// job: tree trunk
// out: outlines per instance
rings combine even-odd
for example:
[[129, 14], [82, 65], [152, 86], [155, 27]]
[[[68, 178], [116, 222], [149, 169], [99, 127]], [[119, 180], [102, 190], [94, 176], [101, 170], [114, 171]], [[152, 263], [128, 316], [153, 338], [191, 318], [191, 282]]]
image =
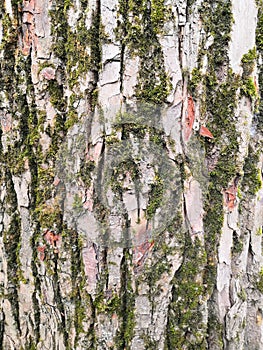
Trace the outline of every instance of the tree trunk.
[[1, 284], [0, 349], [11, 349], [153, 349], [263, 349], [263, 293], [262, 224], [263, 211], [262, 168], [263, 105], [260, 99], [263, 82], [262, 56], [263, 50], [263, 5], [261, 0], [140, 0], [5, 0], [0, 3], [0, 86], [1, 140], [0, 157], [1, 169], [0, 224]]

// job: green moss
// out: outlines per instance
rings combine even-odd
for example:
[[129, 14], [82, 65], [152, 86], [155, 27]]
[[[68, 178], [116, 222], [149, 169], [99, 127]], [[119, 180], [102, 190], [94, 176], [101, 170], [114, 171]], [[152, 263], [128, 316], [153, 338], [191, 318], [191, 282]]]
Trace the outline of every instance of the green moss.
[[[216, 274], [216, 249], [220, 235], [223, 223], [223, 204], [222, 189], [228, 188], [229, 184], [241, 170], [237, 164], [238, 142], [238, 134], [236, 130], [235, 111], [237, 104], [237, 94], [242, 84], [241, 78], [228, 69], [227, 74], [224, 80], [220, 79], [218, 73], [222, 64], [228, 64], [228, 43], [230, 38], [231, 28], [233, 22], [231, 1], [215, 1], [213, 4], [209, 1], [205, 1], [200, 11], [206, 33], [214, 37], [214, 41], [207, 53], [200, 49], [199, 66], [192, 71], [189, 85], [193, 96], [201, 100], [201, 114], [208, 120], [207, 125], [208, 129], [212, 132], [214, 139], [210, 140], [205, 140], [206, 156], [209, 160], [211, 154], [216, 150], [220, 154], [210, 175], [210, 181], [207, 198], [205, 202], [205, 214], [206, 250], [208, 255], [208, 259], [205, 279], [209, 290], [212, 291]], [[208, 62], [208, 71], [204, 76], [199, 72], [202, 67], [202, 59], [205, 52], [207, 54]], [[202, 94], [198, 93], [201, 88]], [[248, 60], [249, 56], [244, 61]]]
[[20, 326], [19, 303], [18, 298], [19, 282], [26, 282], [23, 276], [21, 269], [21, 264], [19, 255], [21, 246], [21, 220], [17, 208], [17, 200], [13, 182], [12, 179], [11, 174], [9, 169], [5, 169], [5, 182], [8, 196], [5, 199], [5, 206], [7, 210], [7, 213], [10, 217], [10, 222], [7, 229], [3, 234], [3, 239], [4, 249], [7, 259], [7, 278], [8, 282], [7, 287], [8, 294], [7, 297], [11, 303], [11, 307], [12, 313], [18, 330], [20, 333]]
[[255, 67], [257, 56], [256, 46], [253, 49], [249, 50], [247, 54], [243, 55], [241, 62], [242, 67], [243, 69], [242, 78], [243, 82], [241, 86], [241, 93], [248, 97], [252, 99], [256, 99], [258, 96], [257, 88], [255, 85], [253, 78], [251, 75], [253, 72]]
[[38, 71], [38, 73], [39, 75], [41, 71], [45, 68], [51, 68], [56, 69], [55, 65], [48, 60], [40, 63], [39, 62], [38, 68], [39, 66]]
[[209, 50], [208, 54], [210, 63], [210, 67], [216, 68], [223, 64], [224, 62], [228, 62], [228, 47], [229, 41], [231, 37], [231, 28], [233, 23], [232, 4], [231, 0], [219, 0], [213, 1], [207, 0], [202, 3], [200, 10], [201, 16], [203, 20], [203, 25], [205, 30], [208, 35], [213, 35], [214, 41]]
[[158, 341], [156, 341], [150, 338], [152, 337], [146, 333], [145, 332], [142, 337], [144, 344], [145, 349], [150, 350], [154, 350], [158, 349]]
[[[146, 0], [139, 2], [133, 0], [128, 2], [124, 0], [121, 0], [118, 13], [118, 24], [116, 32], [117, 39], [121, 40], [122, 48], [122, 53], [126, 50], [133, 55], [137, 55], [140, 59], [140, 65], [138, 78], [138, 82], [136, 88], [136, 97], [140, 100], [159, 104], [165, 102], [168, 95], [171, 89], [171, 83], [165, 70], [164, 59], [162, 49], [158, 39], [158, 35], [163, 32], [164, 24], [171, 15], [170, 9], [164, 5], [164, 0], [153, 0], [150, 9]], [[122, 71], [123, 74], [123, 66]]]
[[151, 11], [150, 16], [151, 20], [151, 24], [154, 29], [155, 33], [157, 34], [161, 32], [162, 32], [164, 25], [167, 22], [169, 14], [169, 9], [165, 3], [165, 1], [163, 0], [153, 0], [151, 3]]
[[258, 12], [257, 20], [256, 37], [256, 47], [259, 52], [262, 52], [263, 50], [263, 10], [262, 12], [263, 5], [261, 0], [259, 1], [258, 2], [259, 9]]
[[239, 293], [237, 294], [240, 299], [244, 302], [247, 300], [247, 295], [245, 290], [241, 287], [241, 289]]
[[263, 294], [263, 269], [262, 267], [258, 275], [258, 279], [256, 285], [257, 289]]
[[138, 82], [136, 86], [136, 96], [138, 100], [150, 102], [156, 104], [160, 104], [166, 101], [166, 99], [172, 89], [172, 85], [165, 70], [164, 59], [160, 44], [156, 38], [147, 38], [144, 44], [145, 51], [142, 52], [140, 56], [140, 65], [138, 77]]
[[125, 180], [127, 176], [128, 173], [134, 183], [137, 183], [139, 178], [139, 171], [138, 166], [135, 161], [131, 158], [130, 159], [126, 159], [123, 161], [117, 164], [112, 170], [111, 182], [110, 184], [112, 189], [117, 195], [121, 196], [123, 191], [124, 189], [125, 191], [124, 184]]
[[215, 147], [219, 150], [219, 157], [213, 170], [210, 174], [210, 184], [208, 190], [208, 195], [205, 204], [206, 213], [205, 218], [206, 246], [209, 258], [207, 272], [207, 286], [212, 290], [216, 273], [216, 249], [223, 224], [223, 204], [222, 189], [226, 189], [241, 170], [237, 163], [237, 156], [239, 147], [238, 142], [238, 134], [235, 127], [235, 109], [237, 105], [237, 94], [240, 84], [240, 78], [229, 71], [226, 81], [222, 83], [216, 80], [211, 85], [211, 79], [206, 79], [207, 87], [206, 113], [208, 114], [208, 127], [215, 137], [213, 141], [205, 144], [208, 158]]
[[40, 213], [42, 209], [41, 206], [43, 204], [52, 197], [52, 185], [54, 177], [54, 174], [52, 168], [45, 169], [40, 163], [39, 166], [37, 170], [37, 176], [36, 191], [37, 189], [36, 197], [36, 201], [35, 203], [37, 207], [41, 207], [39, 209]]
[[187, 235], [185, 245], [184, 256], [184, 260], [180, 268], [176, 273], [173, 281], [172, 298], [169, 308], [167, 330], [166, 349], [180, 349], [186, 347], [189, 349], [193, 349], [198, 347], [198, 349], [206, 349], [206, 343], [205, 339], [206, 333], [206, 326], [203, 320], [203, 316], [201, 310], [200, 303], [205, 291], [203, 280], [204, 267], [206, 263], [206, 253], [201, 243], [198, 239], [193, 243], [189, 235]]
[[60, 227], [61, 219], [62, 221], [62, 214], [60, 206], [56, 204], [53, 206], [44, 205], [37, 209], [38, 211], [39, 209], [39, 214], [38, 219], [40, 223], [42, 228], [46, 228], [55, 229]]
[[[206, 118], [208, 128], [215, 137], [211, 140], [205, 140], [206, 156], [210, 162], [215, 153], [219, 156], [213, 163], [207, 197], [205, 201], [205, 244], [207, 256], [207, 263], [204, 275], [204, 283], [207, 287], [206, 292], [210, 295], [214, 289], [217, 272], [217, 249], [224, 218], [222, 190], [227, 189], [230, 184], [239, 179], [244, 171], [241, 189], [246, 198], [247, 194], [254, 195], [260, 189], [262, 180], [258, 168], [258, 151], [250, 149], [243, 165], [237, 161], [237, 155], [239, 151], [239, 135], [236, 129], [236, 118], [235, 113], [238, 101], [238, 94], [247, 96], [254, 101], [258, 98], [258, 92], [251, 75], [253, 73], [257, 57], [256, 48], [251, 49], [242, 59], [243, 76], [241, 77], [235, 74], [227, 67], [229, 62], [228, 53], [228, 46], [233, 22], [231, 1], [217, 1], [204, 1], [200, 10], [206, 37], [213, 36], [214, 40], [208, 51], [201, 47], [199, 55], [198, 66], [191, 73], [189, 86], [192, 96], [201, 102], [201, 115]], [[208, 324], [208, 338], [213, 346], [223, 349], [223, 327], [215, 314], [210, 309]], [[234, 235], [233, 254], [240, 254], [243, 248], [242, 238]], [[261, 15], [259, 15], [257, 34], [257, 50], [261, 52], [262, 27]], [[206, 55], [208, 62], [207, 74], [201, 74], [204, 55]], [[259, 77], [259, 86], [263, 80], [263, 69]], [[260, 126], [260, 112], [254, 121], [258, 120], [257, 126]], [[226, 72], [222, 78], [222, 70]], [[239, 297], [244, 299], [243, 294]]]
[[[146, 279], [148, 283], [150, 288], [149, 294], [149, 298], [152, 302], [154, 300], [154, 296], [157, 296], [161, 291], [159, 287], [156, 287], [162, 278], [163, 274], [165, 273], [169, 273], [171, 266], [168, 261], [167, 259], [167, 255], [169, 254], [173, 254], [173, 253], [169, 247], [164, 242], [160, 243], [161, 242], [155, 242], [154, 249], [153, 254], [156, 258], [156, 260], [153, 264], [148, 266], [144, 266], [145, 272], [144, 271], [144, 276]], [[155, 308], [154, 302], [151, 307]], [[157, 251], [155, 256], [154, 250], [155, 251]]]
[[66, 349], [69, 350], [84, 346], [83, 343], [90, 349], [94, 349], [95, 339], [94, 326], [95, 318], [95, 314], [93, 302], [91, 297], [86, 290], [87, 282], [82, 255], [83, 243], [82, 238], [77, 231], [70, 229], [63, 225], [62, 239], [63, 241], [63, 247], [68, 253], [67, 258], [70, 262], [70, 270], [71, 288], [70, 299], [66, 300], [74, 306], [74, 311], [67, 323], [67, 327], [65, 327], [65, 331], [69, 333], [69, 329], [74, 328], [75, 332], [74, 345], [69, 342], [65, 343]]
[[23, 1], [24, 0], [11, 0], [12, 5], [14, 9], [17, 9], [17, 5], [22, 5]]
[[129, 112], [122, 112], [117, 114], [116, 119], [115, 127], [116, 131], [121, 131], [123, 135], [124, 140], [125, 139], [129, 138], [129, 134], [131, 133], [137, 136], [142, 139], [145, 136], [148, 129], [147, 124], [147, 119], [139, 113], [133, 114], [135, 113]]
[[73, 198], [72, 209], [74, 210], [75, 214], [80, 214], [83, 210], [83, 206], [82, 197], [80, 195], [76, 194], [75, 194]]
[[105, 140], [106, 144], [111, 145], [113, 145], [119, 142], [120, 142], [120, 140], [115, 131], [113, 131], [110, 135], [106, 135], [105, 138]]
[[[107, 36], [102, 25], [100, 15], [100, 9], [98, 8], [92, 12], [92, 23], [89, 29], [86, 24], [87, 11], [81, 12], [76, 26], [74, 30], [67, 24], [68, 10], [70, 3], [66, 6], [62, 1], [58, 1], [54, 10], [50, 11], [51, 18], [53, 19], [52, 24], [52, 32], [56, 38], [53, 49], [54, 53], [60, 58], [63, 64], [66, 63], [65, 65], [68, 81], [70, 88], [75, 90], [80, 78], [84, 76], [91, 70], [94, 74], [95, 82], [98, 78], [98, 72], [101, 67], [101, 45], [103, 40], [107, 40]], [[87, 7], [87, 2], [82, 1], [82, 6]], [[93, 90], [90, 92], [92, 94]]]
[[243, 70], [243, 77], [249, 77], [252, 73], [254, 69], [256, 62], [257, 56], [256, 47], [253, 47], [255, 48], [249, 50], [247, 54], [244, 54], [242, 58], [241, 63]]
[[14, 88], [16, 85], [14, 72], [15, 68], [15, 61], [17, 54], [17, 38], [18, 32], [15, 25], [12, 22], [8, 14], [2, 15], [2, 35], [3, 35], [1, 44], [0, 49], [2, 53], [2, 57], [0, 59], [1, 64], [0, 77], [1, 90], [5, 93], [5, 97], [11, 102], [11, 106], [13, 100]]
[[[206, 264], [203, 276], [203, 283], [206, 287], [202, 293], [212, 294], [216, 282], [217, 268], [217, 249], [224, 220], [223, 199], [222, 190], [227, 189], [232, 182], [239, 177], [242, 172], [242, 165], [238, 164], [237, 155], [239, 151], [239, 134], [236, 129], [236, 120], [235, 113], [238, 101], [238, 94], [242, 87], [246, 95], [255, 96], [247, 76], [239, 77], [228, 68], [229, 62], [228, 52], [233, 20], [231, 0], [217, 0], [215, 1], [204, 1], [199, 9], [205, 32], [205, 40], [200, 44], [204, 45], [208, 37], [213, 37], [213, 42], [208, 51], [202, 46], [199, 51], [198, 67], [191, 72], [189, 87], [192, 96], [201, 102], [201, 116], [207, 121], [206, 125], [213, 135], [214, 139], [202, 141], [206, 150], [206, 159], [213, 164], [209, 176], [209, 184], [205, 201], [205, 215], [204, 219], [205, 235]], [[207, 330], [209, 343], [219, 349], [223, 349], [223, 327], [214, 311], [210, 310]], [[252, 67], [255, 61], [255, 49], [243, 57], [243, 69], [246, 74], [250, 73]], [[207, 59], [207, 74], [201, 74], [205, 55]], [[243, 243], [239, 240], [233, 248], [233, 253], [237, 253]], [[217, 153], [216, 161], [212, 160]], [[224, 70], [224, 76], [221, 75]]]
[[97, 294], [95, 299], [94, 302], [94, 307], [96, 308], [96, 312], [99, 314], [100, 313], [106, 313], [109, 315], [113, 315], [114, 313], [119, 314], [120, 314], [120, 312], [121, 300], [119, 296], [115, 294], [116, 295], [111, 296], [109, 300], [105, 302], [105, 297], [104, 293], [100, 292], [102, 293]]
[[208, 319], [209, 324], [209, 328], [210, 332], [207, 337], [208, 343], [209, 341], [209, 346], [215, 349], [222, 350], [224, 350], [224, 340], [223, 342], [224, 336], [224, 328], [222, 324], [220, 322], [218, 318], [217, 311], [214, 305], [215, 304], [211, 304], [208, 309], [209, 317], [209, 321]]
[[258, 236], [262, 236], [262, 227], [259, 227], [256, 231], [256, 235]]
[[243, 80], [243, 84], [241, 88], [241, 93], [243, 93], [246, 97], [250, 97], [251, 99], [255, 99], [259, 96], [258, 95], [257, 89], [254, 83], [254, 81], [252, 77], [248, 77]]
[[[31, 77], [31, 56], [23, 57], [19, 50], [15, 50], [18, 41], [15, 42], [16, 36], [13, 37], [14, 43], [9, 34], [7, 39], [11, 41], [4, 44], [2, 48], [7, 54], [3, 53], [4, 59], [4, 65], [1, 64], [1, 71], [0, 76], [2, 89], [5, 91], [5, 96], [9, 101], [9, 111], [19, 130], [19, 137], [13, 137], [8, 148], [8, 154], [0, 154], [4, 159], [3, 163], [7, 163], [9, 170], [8, 180], [6, 178], [7, 188], [7, 214], [10, 209], [11, 221], [10, 226], [6, 234], [5, 241], [9, 263], [8, 270], [10, 274], [8, 278], [13, 285], [10, 289], [10, 299], [16, 321], [19, 329], [19, 313], [18, 296], [17, 292], [20, 283], [27, 283], [22, 272], [20, 259], [21, 241], [20, 232], [21, 230], [20, 215], [17, 211], [16, 193], [12, 184], [12, 175], [18, 176], [25, 171], [25, 162], [29, 165], [31, 174], [30, 193], [30, 208], [31, 214], [33, 214], [35, 198], [35, 187], [36, 179], [35, 172], [36, 168], [35, 163], [35, 158], [38, 151], [38, 146], [39, 134], [38, 129], [40, 126], [38, 120], [34, 98], [34, 89]], [[40, 315], [38, 301], [36, 297], [37, 290], [38, 292], [39, 281], [37, 277], [37, 272], [33, 260], [36, 259], [36, 250], [33, 245], [33, 252], [32, 269], [35, 281], [35, 290], [32, 297], [34, 308], [35, 341], [39, 340], [39, 323]], [[10, 25], [9, 31], [15, 30], [15, 24]], [[1, 74], [5, 75], [5, 79], [1, 79]], [[12, 76], [9, 76], [9, 72], [12, 72]], [[15, 130], [14, 135], [17, 135]]]
[[[118, 26], [116, 32], [117, 38], [121, 40], [129, 50], [135, 54], [139, 51], [141, 52], [147, 49], [140, 45], [142, 42], [145, 43], [146, 36], [154, 34], [155, 35], [163, 33], [164, 24], [171, 18], [172, 14], [171, 8], [165, 5], [164, 0], [153, 0], [150, 9], [146, 0], [144, 0], [139, 2], [134, 0], [128, 1], [122, 0], [119, 2], [118, 17]], [[146, 33], [146, 28], [148, 29], [148, 33]]]
[[254, 151], [252, 147], [250, 146], [249, 145], [248, 154], [248, 155], [245, 160], [244, 169], [244, 173], [241, 185], [242, 185], [242, 189], [244, 193], [252, 195], [255, 195], [259, 190], [262, 186], [262, 181], [261, 174], [260, 170], [258, 166], [259, 163], [260, 151]]
[[157, 174], [156, 173], [153, 184], [151, 184], [151, 187], [149, 195], [149, 201], [146, 210], [146, 215], [147, 219], [151, 219], [154, 215], [156, 211], [160, 206], [163, 198], [164, 191], [163, 178], [162, 178]]
[[80, 174], [79, 174], [81, 179], [86, 187], [89, 187], [91, 184], [92, 172], [95, 168], [95, 162], [90, 160], [91, 161], [86, 161], [82, 160], [81, 163], [80, 170]]
[[48, 87], [48, 91], [50, 96], [50, 101], [53, 106], [60, 112], [62, 112], [64, 111], [66, 106], [66, 102], [64, 96], [64, 90], [63, 85], [61, 85], [55, 80], [50, 80], [49, 83]]
[[242, 253], [244, 245], [243, 242], [242, 237], [237, 235], [237, 234], [234, 230], [233, 235], [233, 245], [231, 249], [231, 250], [233, 254], [237, 254], [237, 255]]
[[129, 349], [131, 341], [133, 337], [134, 332], [135, 320], [134, 312], [135, 306], [135, 298], [134, 291], [132, 285], [132, 278], [130, 270], [131, 260], [131, 256], [128, 249], [124, 249], [124, 253], [122, 262], [121, 267], [121, 296], [120, 311], [119, 316], [122, 321], [121, 325], [116, 337], [116, 344], [117, 348], [122, 349]]
[[195, 2], [195, 0], [187, 0], [187, 6], [188, 10], [192, 11], [191, 10], [191, 8]]
[[189, 83], [189, 88], [193, 95], [196, 91], [196, 89], [202, 82], [203, 76], [199, 68], [194, 68], [191, 73], [191, 77]]
[[37, 343], [34, 338], [34, 341], [30, 335], [29, 338], [29, 339], [25, 345], [25, 346], [24, 350], [37, 350], [38, 345], [38, 341]]

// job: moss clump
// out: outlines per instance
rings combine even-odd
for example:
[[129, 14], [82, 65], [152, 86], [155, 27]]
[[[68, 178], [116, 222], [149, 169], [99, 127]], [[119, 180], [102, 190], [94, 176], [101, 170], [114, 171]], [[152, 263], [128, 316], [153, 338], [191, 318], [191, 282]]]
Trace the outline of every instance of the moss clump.
[[[168, 261], [168, 255], [174, 255], [174, 247], [169, 246], [169, 240], [167, 243], [167, 238], [164, 232], [157, 237], [156, 238], [153, 248], [152, 253], [153, 259], [150, 260], [154, 263], [145, 265], [144, 266], [144, 271], [143, 278], [146, 278], [150, 288], [149, 295], [150, 300], [152, 300], [154, 296], [158, 295], [160, 292], [160, 282], [164, 273], [169, 273], [172, 265]], [[179, 231], [182, 224], [179, 218], [175, 218], [171, 226], [172, 231], [173, 229], [173, 234], [179, 236], [181, 232]], [[155, 308], [154, 302], [151, 307]], [[178, 242], [180, 240], [177, 238]]]
[[122, 139], [128, 139], [130, 136], [130, 134], [136, 135], [138, 138], [143, 139], [145, 136], [148, 129], [148, 125], [149, 125], [145, 116], [148, 114], [142, 115], [139, 113], [135, 115], [133, 112], [124, 112], [118, 113], [116, 117], [115, 130], [117, 131], [121, 131], [122, 133]]
[[260, 151], [254, 151], [252, 147], [253, 146], [249, 146], [248, 153], [248, 155], [245, 160], [244, 169], [244, 173], [241, 186], [242, 186], [243, 193], [244, 192], [251, 195], [255, 195], [259, 190], [262, 186], [262, 181], [260, 169], [258, 167], [260, 155]]
[[256, 47], [259, 52], [262, 52], [263, 50], [263, 13], [262, 8], [263, 10], [263, 4], [261, 0], [259, 0], [258, 3], [258, 8], [259, 6], [257, 20], [256, 37]]
[[[164, 24], [168, 19], [170, 15], [170, 10], [164, 4], [164, 0], [155, 0], [151, 2], [151, 7], [146, 0], [139, 2], [122, 0], [119, 5], [118, 18], [119, 18], [116, 33], [117, 38], [121, 41], [123, 56], [126, 49], [130, 54], [137, 55], [140, 59], [140, 66], [139, 70], [138, 83], [136, 87], [136, 97], [140, 100], [160, 104], [165, 102], [171, 88], [171, 84], [164, 68], [164, 59], [160, 43], [157, 36], [162, 33]], [[124, 70], [122, 65], [122, 75]]]
[[206, 263], [206, 253], [204, 248], [198, 239], [193, 243], [189, 235], [187, 235], [185, 244], [184, 255], [184, 260], [180, 268], [176, 273], [173, 281], [172, 300], [169, 307], [167, 330], [166, 347], [168, 349], [180, 349], [186, 347], [190, 349], [198, 348], [199, 349], [206, 349], [206, 343], [205, 339], [206, 335], [206, 326], [203, 321], [203, 316], [201, 310], [201, 300], [204, 294], [205, 290], [203, 282], [204, 267]]
[[262, 227], [259, 227], [256, 231], [256, 235], [258, 236], [262, 236]]
[[243, 76], [244, 78], [250, 76], [252, 73], [255, 67], [257, 56], [256, 47], [253, 47], [255, 48], [249, 50], [247, 54], [244, 54], [242, 58], [241, 63], [243, 70]]
[[[223, 206], [222, 189], [227, 188], [229, 184], [240, 170], [237, 164], [238, 140], [238, 134], [236, 130], [235, 110], [237, 105], [237, 94], [242, 84], [241, 78], [233, 73], [229, 67], [225, 72], [223, 80], [219, 73], [223, 69], [223, 65], [227, 66], [229, 61], [228, 54], [228, 46], [231, 35], [231, 29], [233, 21], [232, 12], [232, 4], [230, 0], [224, 1], [218, 0], [213, 2], [209, 1], [205, 1], [199, 11], [202, 19], [204, 28], [207, 36], [213, 36], [214, 40], [208, 52], [201, 48], [198, 66], [191, 74], [190, 86], [192, 94], [202, 100], [201, 114], [206, 117], [208, 121], [207, 126], [214, 136], [214, 139], [205, 141], [206, 156], [209, 160], [211, 155], [216, 151], [219, 155], [214, 167], [210, 174], [210, 183], [207, 198], [205, 202], [205, 207], [206, 213], [205, 217], [206, 249], [208, 257], [206, 275], [205, 279], [209, 289], [211, 292], [215, 281], [216, 271], [216, 250], [223, 223]], [[202, 62], [202, 58], [205, 53], [208, 59], [208, 72], [204, 75], [201, 74]], [[197, 88], [200, 84], [202, 93], [200, 97]]]
[[206, 106], [209, 122], [208, 126], [215, 137], [213, 141], [205, 144], [208, 158], [213, 149], [217, 148], [219, 155], [217, 162], [214, 168], [210, 173], [210, 184], [208, 189], [208, 193], [205, 205], [206, 214], [205, 219], [206, 245], [207, 252], [209, 257], [208, 261], [207, 276], [207, 286], [212, 289], [216, 272], [216, 249], [223, 224], [223, 204], [222, 189], [228, 188], [230, 182], [236, 177], [240, 170], [237, 164], [237, 155], [239, 147], [237, 139], [238, 135], [235, 126], [235, 110], [237, 103], [237, 92], [240, 85], [240, 78], [235, 75], [229, 70], [226, 81], [221, 83], [215, 79], [211, 85], [211, 78], [206, 79], [207, 85], [206, 87], [209, 91], [209, 95], [207, 94]]
[[256, 62], [257, 57], [257, 53], [256, 48], [252, 48], [254, 49], [249, 50], [247, 54], [243, 55], [241, 62], [242, 67], [243, 69], [242, 78], [241, 93], [248, 97], [252, 99], [256, 99], [258, 96], [257, 88], [253, 79], [251, 76], [254, 70]]
[[199, 68], [194, 68], [191, 73], [191, 77], [189, 83], [189, 88], [192, 95], [196, 93], [196, 89], [200, 84], [202, 82], [203, 76]]
[[[69, 7], [72, 6], [72, 2], [57, 1], [55, 8], [50, 11], [50, 15], [52, 19], [52, 33], [55, 39], [53, 50], [56, 56], [61, 59], [61, 63], [64, 67], [67, 75], [68, 83], [70, 88], [75, 90], [80, 78], [84, 76], [91, 70], [94, 74], [94, 86], [90, 92], [90, 98], [92, 95], [93, 89], [95, 89], [98, 78], [98, 73], [101, 67], [101, 50], [102, 40], [108, 40], [101, 23], [100, 10], [99, 5], [92, 13], [92, 23], [89, 29], [86, 24], [87, 11], [81, 12], [74, 30], [69, 26], [67, 20]], [[82, 0], [82, 6], [87, 9], [87, 2]]]
[[39, 222], [41, 225], [42, 229], [46, 228], [53, 229], [60, 228], [61, 226], [62, 216], [62, 212], [60, 207], [58, 203], [54, 203], [53, 205], [49, 205], [44, 203], [44, 204], [37, 207], [35, 212], [38, 214], [38, 218]]
[[125, 190], [124, 186], [124, 182], [128, 174], [136, 185], [139, 179], [139, 171], [138, 166], [135, 161], [131, 158], [130, 159], [126, 159], [126, 160], [117, 164], [117, 166], [112, 169], [111, 182], [111, 187], [115, 193], [121, 197], [122, 195], [123, 190]]
[[263, 294], [263, 268], [262, 268], [259, 273], [258, 275], [258, 279], [256, 283], [256, 286], [259, 291]]
[[[146, 42], [147, 35], [151, 36], [163, 33], [164, 25], [172, 15], [171, 9], [165, 5], [164, 0], [153, 0], [150, 7], [146, 0], [140, 1], [132, 0], [128, 2], [124, 0], [119, 1], [118, 18], [118, 26], [116, 30], [116, 35], [118, 39], [122, 40], [122, 41], [129, 51], [135, 54], [139, 53], [143, 51], [148, 51], [141, 44]], [[146, 31], [148, 28], [148, 34]]]
[[[212, 1], [208, 0], [203, 2], [199, 10], [202, 19], [206, 37], [202, 44], [206, 43], [206, 38], [213, 36], [214, 41], [207, 51], [204, 46], [200, 48], [198, 67], [192, 71], [190, 83], [191, 92], [193, 96], [201, 101], [201, 116], [207, 120], [206, 125], [213, 135], [214, 139], [203, 141], [206, 151], [206, 157], [211, 168], [209, 179], [209, 184], [205, 201], [205, 216], [204, 220], [205, 234], [206, 265], [203, 277], [203, 284], [206, 285], [205, 291], [208, 295], [212, 294], [216, 282], [217, 268], [217, 250], [224, 219], [222, 190], [227, 189], [230, 183], [240, 176], [242, 168], [236, 159], [239, 151], [238, 133], [236, 129], [236, 118], [235, 113], [238, 101], [238, 94], [244, 84], [247, 95], [255, 94], [245, 80], [233, 73], [229, 67], [229, 59], [228, 55], [233, 19], [231, 0], [220, 0]], [[209, 314], [208, 327], [207, 331], [209, 343], [223, 349], [223, 326], [218, 319], [217, 315], [211, 310]], [[255, 55], [254, 49], [243, 59], [244, 70], [249, 74]], [[204, 55], [207, 59], [207, 74], [201, 74]], [[213, 159], [216, 153], [216, 160]]]
[[208, 54], [210, 63], [210, 67], [217, 68], [221, 66], [224, 62], [228, 62], [228, 49], [229, 41], [231, 37], [231, 28], [233, 23], [232, 4], [231, 0], [215, 0], [217, 1], [205, 0], [199, 10], [203, 21], [203, 25], [207, 35], [213, 35], [214, 41], [209, 50]]
[[160, 207], [164, 192], [164, 182], [163, 178], [160, 177], [158, 173], [155, 176], [154, 181], [151, 185], [151, 189], [149, 195], [149, 201], [146, 210], [146, 218], [150, 220], [154, 215], [157, 209]]
[[240, 299], [244, 302], [247, 300], [247, 295], [245, 290], [241, 287], [241, 289], [239, 293], [237, 294]]
[[21, 269], [21, 264], [19, 254], [21, 246], [21, 220], [18, 212], [17, 205], [17, 200], [13, 182], [12, 179], [11, 174], [9, 169], [5, 169], [5, 179], [6, 187], [8, 195], [5, 199], [5, 206], [7, 209], [7, 214], [10, 215], [10, 222], [8, 228], [4, 232], [3, 237], [3, 241], [5, 253], [7, 257], [7, 278], [8, 282], [7, 287], [8, 293], [7, 297], [11, 304], [12, 313], [19, 333], [21, 333], [20, 325], [19, 304], [18, 294], [19, 286], [20, 281], [25, 282]]
[[258, 96], [257, 88], [256, 87], [252, 77], [248, 77], [243, 80], [243, 84], [241, 88], [241, 93], [242, 93], [247, 97], [251, 98], [252, 99], [256, 99]]
[[88, 161], [86, 161], [82, 160], [81, 162], [79, 176], [80, 174], [80, 177], [86, 187], [90, 187], [91, 183], [91, 174], [92, 172], [95, 168], [95, 162], [90, 160]]
[[120, 314], [120, 310], [121, 300], [119, 296], [115, 294], [116, 295], [111, 296], [109, 300], [105, 302], [105, 296], [103, 292], [97, 294], [95, 299], [94, 302], [94, 307], [96, 308], [96, 312], [99, 313], [106, 313], [109, 315], [113, 315], [114, 313], [119, 314]]
[[50, 96], [50, 101], [51, 103], [57, 110], [58, 111], [62, 113], [65, 110], [66, 106], [66, 102], [64, 96], [64, 90], [63, 85], [57, 84], [59, 83], [55, 80], [50, 80], [49, 83], [48, 87], [48, 91]]
[[133, 336], [135, 323], [134, 308], [135, 310], [135, 298], [134, 291], [132, 285], [132, 278], [130, 270], [131, 260], [131, 256], [128, 249], [124, 249], [122, 262], [121, 265], [121, 293], [120, 297], [121, 301], [120, 306], [120, 311], [119, 315], [122, 321], [121, 325], [116, 337], [116, 344], [117, 348], [121, 349], [130, 348], [130, 344]]
[[243, 244], [242, 237], [239, 237], [236, 232], [235, 230], [233, 233], [233, 245], [231, 249], [231, 250], [233, 253], [234, 254], [241, 254], [243, 250]]
[[[82, 253], [83, 245], [81, 236], [74, 230], [69, 230], [67, 227], [63, 227], [63, 244], [65, 251], [69, 252], [70, 266], [71, 264], [70, 275], [72, 289], [70, 296], [70, 302], [74, 305], [75, 309], [73, 316], [71, 319], [76, 335], [73, 348], [83, 347], [84, 345], [91, 349], [95, 349], [95, 334], [94, 330], [95, 316], [95, 307], [91, 296], [87, 293], [86, 288], [87, 281], [85, 275], [84, 265], [82, 257]], [[72, 345], [68, 343], [67, 350], [72, 349]], [[89, 325], [87, 330], [87, 325]]]

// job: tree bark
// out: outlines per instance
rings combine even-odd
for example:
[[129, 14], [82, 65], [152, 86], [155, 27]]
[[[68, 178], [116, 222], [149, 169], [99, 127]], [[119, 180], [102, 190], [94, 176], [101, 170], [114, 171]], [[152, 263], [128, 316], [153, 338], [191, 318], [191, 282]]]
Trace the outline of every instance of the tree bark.
[[0, 349], [154, 349], [263, 349], [263, 294], [262, 224], [263, 210], [262, 167], [262, 101], [263, 5], [261, 0], [140, 0], [5, 0], [0, 5], [0, 115], [1, 119], [0, 170], [1, 177], [0, 208], [0, 252], [1, 274]]

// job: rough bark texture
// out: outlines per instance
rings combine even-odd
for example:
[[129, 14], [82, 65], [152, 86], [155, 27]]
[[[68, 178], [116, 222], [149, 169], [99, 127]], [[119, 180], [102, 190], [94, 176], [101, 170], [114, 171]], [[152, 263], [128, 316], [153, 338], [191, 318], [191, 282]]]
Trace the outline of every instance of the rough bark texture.
[[262, 174], [262, 157], [263, 105], [261, 100], [263, 81], [263, 6], [260, 0], [9, 0], [0, 2], [0, 114], [1, 118], [0, 171], [0, 265], [1, 300], [0, 323], [0, 349], [154, 349], [263, 349], [263, 270], [262, 245], [263, 192], [261, 188]]

